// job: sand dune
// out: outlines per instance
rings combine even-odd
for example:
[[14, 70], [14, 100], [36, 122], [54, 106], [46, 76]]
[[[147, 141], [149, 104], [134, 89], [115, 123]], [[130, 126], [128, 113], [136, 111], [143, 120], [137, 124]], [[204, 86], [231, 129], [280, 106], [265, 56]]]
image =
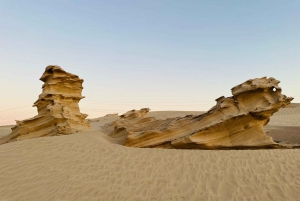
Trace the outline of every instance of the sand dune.
[[11, 128], [14, 126], [0, 126], [0, 137], [7, 135], [11, 132]]
[[153, 117], [157, 119], [163, 119], [179, 117], [183, 117], [187, 115], [199, 115], [205, 113], [205, 111], [152, 111], [154, 112], [150, 112], [145, 116], [148, 117]]
[[[179, 150], [136, 148], [125, 147], [117, 144], [107, 136], [102, 128], [103, 125], [119, 118], [116, 114], [90, 120], [93, 131], [61, 136], [37, 138], [0, 145], [0, 201], [68, 201], [79, 200], [98, 201], [123, 200], [127, 201], [166, 200], [210, 201], [249, 200], [260, 200], [299, 201], [300, 177], [300, 149], [284, 150], [221, 150], [217, 151], [207, 150]], [[278, 137], [299, 136], [300, 116], [299, 110], [300, 104], [293, 104], [291, 108], [283, 108], [271, 118], [269, 130], [274, 135], [279, 132]], [[170, 112], [151, 112], [147, 114], [159, 118], [167, 118], [173, 116], [184, 116], [194, 112]], [[7, 131], [10, 127], [0, 127], [2, 133]], [[287, 132], [283, 135], [279, 135], [282, 132]], [[290, 119], [289, 114], [294, 116]]]
[[289, 108], [284, 108], [280, 110], [272, 116], [270, 122], [264, 127], [267, 132], [274, 140], [279, 141], [287, 141], [300, 144], [300, 103], [292, 103]]
[[291, 105], [289, 107], [280, 109], [279, 111], [272, 116], [270, 121], [267, 126], [271, 125], [280, 126], [300, 126], [300, 118], [299, 120], [300, 114], [300, 103], [291, 103]]
[[268, 126], [267, 130], [268, 130], [269, 133], [268, 133], [274, 140], [279, 141], [288, 141], [294, 143], [299, 143], [300, 145], [300, 126]]
[[130, 200], [134, 201], [151, 200], [233, 200], [299, 200], [300, 178], [300, 150], [241, 150], [221, 151], [199, 150], [173, 150], [129, 148], [114, 144], [97, 131], [92, 131], [88, 133], [82, 133], [66, 136], [48, 137], [22, 141], [1, 145], [0, 150], [0, 168], [1, 172], [0, 195], [2, 200], [16, 201], [25, 200], [89, 200]]

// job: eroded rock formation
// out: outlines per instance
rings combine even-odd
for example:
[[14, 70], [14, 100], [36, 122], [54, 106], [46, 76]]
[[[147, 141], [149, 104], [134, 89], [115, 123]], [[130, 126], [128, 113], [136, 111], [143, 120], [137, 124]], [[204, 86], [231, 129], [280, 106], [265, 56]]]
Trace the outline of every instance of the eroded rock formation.
[[251, 79], [231, 89], [233, 97], [221, 97], [216, 100], [216, 105], [204, 114], [196, 116], [189, 115], [181, 118], [172, 118], [164, 120], [157, 120], [152, 117], [144, 117], [150, 109], [133, 110], [126, 113], [118, 120], [113, 123], [114, 129], [110, 136], [119, 140], [121, 144], [131, 147], [144, 147], [192, 149], [240, 149], [247, 148], [251, 149], [260, 148], [285, 148], [272, 140], [272, 138], [265, 133], [263, 126], [267, 124], [271, 116], [281, 108], [288, 106], [293, 99], [281, 94], [282, 89], [278, 86], [279, 81], [273, 78], [264, 78]]
[[16, 121], [17, 125], [13, 127], [11, 133], [0, 140], [0, 144], [10, 141], [34, 138], [44, 136], [48, 136], [64, 134], [69, 134], [77, 132], [81, 130], [89, 130], [90, 128], [89, 124], [84, 120], [88, 115], [80, 113], [78, 104], [81, 99], [85, 97], [81, 95], [83, 87], [82, 88], [83, 79], [81, 79], [76, 75], [67, 72], [58, 66], [51, 66], [46, 67], [45, 71], [40, 79], [44, 83], [42, 87], [43, 91], [39, 96], [38, 100], [34, 103], [33, 107], [37, 107], [38, 115], [32, 118], [21, 121]]

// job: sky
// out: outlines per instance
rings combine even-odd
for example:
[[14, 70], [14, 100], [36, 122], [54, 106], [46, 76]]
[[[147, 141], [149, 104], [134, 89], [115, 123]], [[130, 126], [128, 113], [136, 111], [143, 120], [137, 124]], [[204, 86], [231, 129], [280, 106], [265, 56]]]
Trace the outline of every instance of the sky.
[[16, 120], [21, 120], [35, 116], [38, 112], [32, 106], [41, 92], [42, 83], [39, 79], [48, 65], [59, 65], [65, 70], [77, 75], [84, 80], [82, 93], [86, 98], [80, 101], [81, 111], [94, 118], [110, 113], [123, 113], [129, 110], [149, 107], [152, 111], [163, 110], [206, 111], [215, 105], [215, 99], [221, 96], [231, 96], [231, 88], [249, 79], [266, 76], [278, 79], [285, 95], [294, 97], [294, 102], [300, 102], [300, 1], [256, 0], [251, 1], [229, 0], [185, 0], [149, 0], [71, 1], [56, 0], [48, 1], [20, 1], [0, 0], [0, 125], [14, 124]]

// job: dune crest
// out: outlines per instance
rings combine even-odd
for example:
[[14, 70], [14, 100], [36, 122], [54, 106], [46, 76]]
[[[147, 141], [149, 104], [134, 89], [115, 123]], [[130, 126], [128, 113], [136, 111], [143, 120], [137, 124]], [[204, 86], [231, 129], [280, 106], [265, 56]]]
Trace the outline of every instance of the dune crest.
[[79, 78], [78, 76], [64, 71], [60, 66], [51, 65], [46, 67], [45, 71], [41, 77], [40, 80], [44, 82], [42, 87], [43, 91], [39, 96], [38, 100], [34, 103], [33, 107], [37, 107], [38, 115], [32, 118], [21, 121], [16, 121], [17, 125], [12, 128], [12, 132], [8, 135], [0, 139], [0, 144], [2, 144], [10, 141], [27, 139], [39, 137], [74, 133], [81, 130], [90, 130], [90, 125], [84, 120], [88, 115], [80, 113], [80, 110], [78, 104], [81, 99], [85, 97], [81, 95], [82, 89], [83, 89], [82, 84], [84, 80]]
[[123, 145], [131, 147], [165, 148], [194, 149], [211, 149], [272, 148], [286, 148], [274, 142], [272, 138], [266, 134], [263, 128], [269, 121], [271, 116], [281, 108], [288, 106], [293, 99], [281, 94], [281, 88], [277, 85], [281, 82], [273, 78], [268, 78], [264, 77], [249, 80], [231, 89], [233, 97], [223, 97], [216, 99], [217, 104], [206, 113], [197, 116], [189, 115], [183, 117], [171, 118], [163, 120], [157, 120], [152, 117], [144, 117], [150, 109], [133, 110], [126, 113], [113, 123], [115, 129], [109, 135], [120, 140]]

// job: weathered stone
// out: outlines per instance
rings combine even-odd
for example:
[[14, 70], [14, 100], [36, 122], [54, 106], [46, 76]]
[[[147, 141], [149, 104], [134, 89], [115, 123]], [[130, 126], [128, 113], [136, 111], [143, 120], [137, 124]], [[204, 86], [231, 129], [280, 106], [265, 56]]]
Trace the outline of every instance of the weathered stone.
[[264, 148], [286, 148], [273, 141], [271, 137], [266, 134], [263, 128], [269, 121], [270, 117], [281, 108], [288, 106], [293, 99], [281, 94], [281, 89], [278, 85], [279, 81], [273, 78], [268, 78], [264, 77], [249, 80], [232, 88], [232, 97], [221, 97], [216, 100], [217, 104], [206, 113], [201, 115], [195, 116], [190, 115], [180, 118], [172, 118], [164, 120], [157, 120], [154, 118], [144, 116], [150, 110], [146, 108], [139, 110], [133, 110], [123, 115], [111, 125], [115, 127], [114, 131], [109, 135], [120, 140], [120, 142], [126, 146], [133, 147], [144, 147], [194, 149], [241, 149], [245, 148], [249, 149]]
[[90, 125], [84, 120], [88, 115], [80, 113], [78, 104], [81, 99], [85, 97], [81, 95], [83, 87], [82, 88], [83, 79], [81, 79], [76, 75], [67, 72], [58, 66], [47, 66], [40, 80], [44, 82], [42, 87], [43, 91], [39, 96], [38, 100], [34, 103], [33, 107], [37, 107], [38, 115], [29, 119], [26, 119], [22, 121], [16, 121], [17, 125], [12, 128], [11, 134], [0, 139], [0, 144], [10, 141], [34, 138], [43, 136], [64, 135], [74, 133], [83, 130], [90, 130]]

